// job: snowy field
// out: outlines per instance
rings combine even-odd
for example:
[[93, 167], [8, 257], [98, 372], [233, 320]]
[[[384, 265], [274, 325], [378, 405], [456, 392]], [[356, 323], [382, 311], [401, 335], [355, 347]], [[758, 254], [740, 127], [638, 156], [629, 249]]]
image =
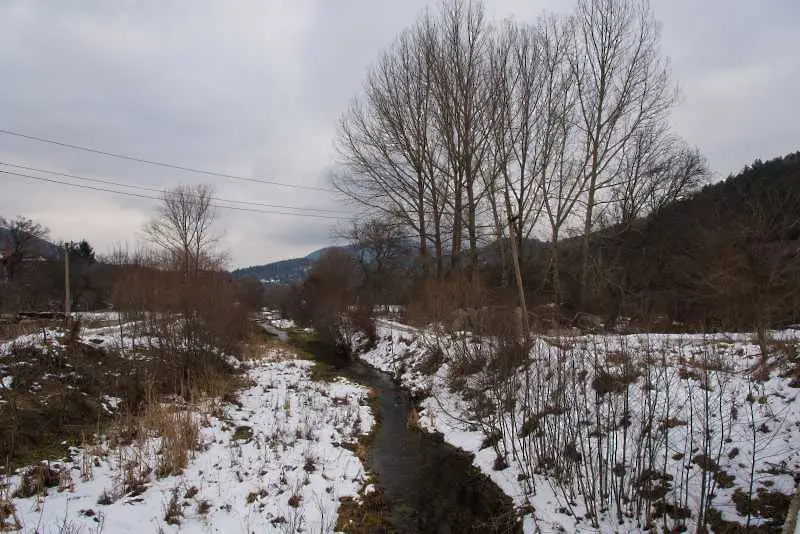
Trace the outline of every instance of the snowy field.
[[[771, 332], [772, 355], [764, 361], [759, 378], [753, 378], [762, 351], [749, 334], [589, 336], [535, 340], [530, 368], [519, 367], [501, 378], [488, 362], [496, 348], [467, 334], [444, 334], [385, 321], [379, 323], [379, 344], [362, 356], [367, 362], [399, 377], [405, 386], [425, 395], [419, 420], [426, 430], [442, 432], [447, 442], [475, 454], [474, 464], [495, 481], [521, 508], [526, 506], [525, 532], [641, 532], [648, 526], [696, 530], [699, 520], [718, 529], [733, 525], [777, 529], [784, 517], [776, 517], [795, 489], [794, 477], [800, 474], [800, 412], [796, 331]], [[703, 519], [697, 510], [708, 510]]]
[[238, 402], [222, 403], [212, 401], [202, 406], [168, 408], [175, 425], [184, 425], [191, 420], [199, 425], [199, 440], [182, 474], [157, 477], [168, 449], [161, 436], [153, 434], [116, 447], [105, 439], [94, 445], [72, 449], [71, 458], [50, 462], [47, 468], [34, 469], [32, 479], [55, 478], [47, 489], [27, 498], [13, 497], [25, 484], [20, 473], [3, 480], [0, 492], [0, 531], [14, 529], [27, 533], [128, 532], [333, 532], [341, 496], [356, 497], [364, 482], [364, 468], [356, 456], [346, 446], [371, 429], [374, 422], [365, 400], [367, 392], [363, 387], [341, 380], [330, 383], [310, 380], [310, 362], [296, 359], [280, 349], [272, 349], [261, 359], [247, 363], [250, 386], [239, 393]]

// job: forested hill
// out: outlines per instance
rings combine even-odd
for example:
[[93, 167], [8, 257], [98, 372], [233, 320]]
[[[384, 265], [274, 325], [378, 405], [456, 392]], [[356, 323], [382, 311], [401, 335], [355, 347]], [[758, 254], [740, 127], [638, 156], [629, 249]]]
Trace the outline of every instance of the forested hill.
[[307, 275], [313, 261], [307, 257], [284, 260], [267, 264], [254, 266], [233, 270], [232, 275], [237, 278], [253, 278], [260, 280], [266, 284], [291, 284], [303, 281]]
[[[667, 211], [675, 210], [679, 211], [689, 206], [699, 213], [706, 212], [713, 206], [731, 210], [747, 210], [759, 206], [762, 211], [776, 211], [780, 207], [792, 206], [797, 201], [796, 197], [800, 188], [800, 151], [765, 162], [757, 160], [737, 175], [728, 177], [726, 180], [707, 186], [684, 202], [673, 203]], [[795, 229], [800, 222], [795, 220]]]
[[597, 312], [647, 317], [660, 315], [708, 327], [721, 327], [761, 325], [767, 327], [800, 321], [800, 151], [768, 162], [756, 161], [737, 175], [707, 186], [687, 199], [670, 204], [645, 219], [636, 221], [628, 227], [598, 233], [593, 240], [594, 257], [603, 259], [597, 270], [594, 305]]
[[234, 270], [231, 274], [236, 278], [253, 278], [261, 281], [266, 284], [275, 285], [289, 285], [300, 282], [305, 280], [312, 265], [326, 252], [333, 249], [339, 249], [348, 250], [350, 247], [326, 247], [310, 253], [305, 257], [289, 259], [266, 264], [247, 267]]

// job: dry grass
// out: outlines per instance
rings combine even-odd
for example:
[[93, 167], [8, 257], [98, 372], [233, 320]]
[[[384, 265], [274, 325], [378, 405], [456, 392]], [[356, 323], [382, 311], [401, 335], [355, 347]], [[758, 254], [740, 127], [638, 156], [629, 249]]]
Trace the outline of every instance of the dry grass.
[[21, 530], [21, 524], [16, 514], [16, 509], [13, 503], [8, 498], [0, 498], [0, 532], [8, 532]]
[[275, 352], [286, 346], [274, 337], [269, 335], [264, 329], [259, 326], [255, 325], [250, 331], [246, 340], [242, 347], [242, 359], [246, 361], [263, 359], [265, 355]]
[[180, 411], [175, 411], [167, 409], [154, 410], [149, 419], [153, 427], [161, 438], [161, 448], [159, 458], [159, 463], [156, 469], [156, 477], [162, 477], [181, 474], [186, 467], [191, 456], [198, 448], [200, 435], [199, 422], [192, 412], [184, 410]]

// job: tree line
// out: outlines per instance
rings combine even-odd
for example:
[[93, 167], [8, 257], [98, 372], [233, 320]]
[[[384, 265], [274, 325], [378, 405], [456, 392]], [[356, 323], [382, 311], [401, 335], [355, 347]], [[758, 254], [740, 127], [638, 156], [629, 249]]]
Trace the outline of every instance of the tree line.
[[515, 251], [526, 261], [526, 241], [544, 233], [549, 241], [546, 276], [553, 302], [563, 302], [561, 244], [565, 238], [580, 238], [579, 288], [573, 304], [585, 305], [591, 297], [593, 271], [592, 236], [598, 229], [626, 225], [697, 189], [707, 175], [704, 157], [672, 131], [668, 120], [678, 95], [660, 47], [659, 27], [647, 2], [642, 0], [579, 0], [572, 15], [543, 15], [535, 23], [488, 21], [483, 3], [470, 0], [447, 0], [436, 11], [427, 11], [395, 40], [372, 67], [361, 91], [341, 118], [337, 138], [341, 167], [332, 179], [336, 190], [415, 242], [419, 268], [425, 276], [442, 279], [456, 272], [477, 274], [481, 263], [480, 250], [493, 242], [508, 274]]
[[59, 304], [63, 307], [65, 258], [69, 256], [70, 266], [69, 277], [74, 307], [84, 309], [103, 308], [107, 283], [106, 274], [98, 264], [94, 249], [88, 240], [66, 241], [56, 245], [48, 241], [49, 229], [42, 224], [24, 216], [19, 216], [13, 219], [0, 218], [0, 302], [0, 313], [48, 310]]

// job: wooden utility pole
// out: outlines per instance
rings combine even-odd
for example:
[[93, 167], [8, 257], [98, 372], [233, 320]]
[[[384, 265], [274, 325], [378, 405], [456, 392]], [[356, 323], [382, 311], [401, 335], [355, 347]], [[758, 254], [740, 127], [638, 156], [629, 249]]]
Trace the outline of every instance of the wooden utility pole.
[[69, 260], [69, 244], [65, 242], [64, 245], [65, 277], [65, 328], [69, 329], [70, 325], [71, 302], [70, 285]]

